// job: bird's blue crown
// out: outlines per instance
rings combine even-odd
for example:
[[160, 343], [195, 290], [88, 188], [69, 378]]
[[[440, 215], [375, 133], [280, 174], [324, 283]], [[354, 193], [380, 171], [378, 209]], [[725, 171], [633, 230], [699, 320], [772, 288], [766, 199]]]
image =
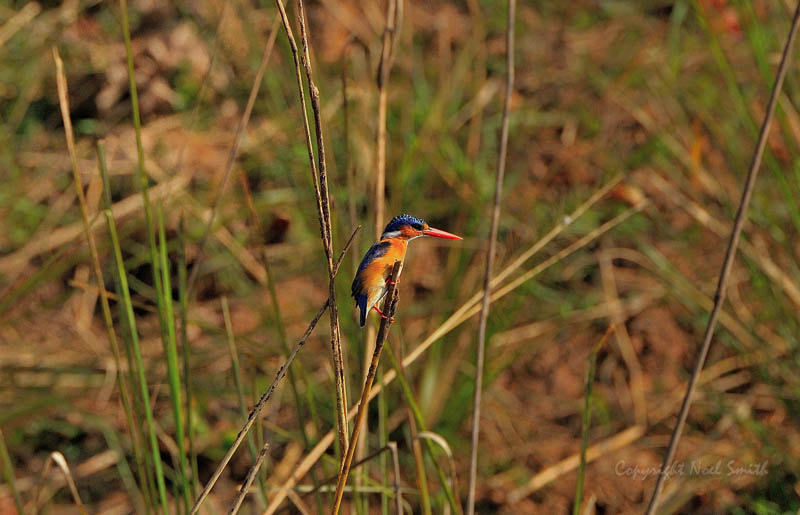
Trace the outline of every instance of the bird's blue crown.
[[410, 226], [415, 229], [422, 230], [426, 222], [419, 218], [406, 214], [401, 214], [401, 215], [394, 217], [387, 225], [383, 232], [384, 234], [401, 230], [402, 226]]

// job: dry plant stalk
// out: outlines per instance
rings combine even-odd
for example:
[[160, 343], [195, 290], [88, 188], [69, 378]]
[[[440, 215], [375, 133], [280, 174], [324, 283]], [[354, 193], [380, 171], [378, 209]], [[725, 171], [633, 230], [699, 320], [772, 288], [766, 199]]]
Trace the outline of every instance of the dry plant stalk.
[[[297, 12], [303, 52], [299, 53], [296, 41], [282, 0], [275, 0], [289, 41], [293, 57], [300, 98], [305, 136], [314, 187], [321, 238], [327, 261], [329, 277], [329, 299], [332, 355], [336, 387], [337, 426], [341, 448], [345, 452], [347, 445], [347, 401], [344, 362], [340, 338], [338, 311], [335, 294], [333, 251], [332, 246], [332, 232], [324, 142], [321, 124], [321, 111], [319, 101], [319, 91], [314, 82], [309, 50], [304, 8], [302, 0], [297, 1]], [[317, 148], [317, 163], [314, 159], [314, 152], [309, 124], [302, 78], [301, 62], [306, 75], [314, 119]]]
[[228, 512], [230, 515], [237, 514], [247, 493], [255, 478], [258, 471], [264, 460], [269, 447], [269, 443], [265, 442], [258, 454], [255, 462], [249, 470], [241, 487]]
[[726, 251], [714, 298], [714, 304], [705, 331], [700, 351], [679, 412], [677, 421], [672, 432], [668, 448], [664, 456], [659, 475], [646, 511], [648, 515], [655, 513], [664, 484], [667, 477], [668, 468], [674, 458], [683, 428], [685, 424], [694, 393], [709, 351], [715, 328], [725, 299], [727, 283], [731, 273], [742, 230], [747, 216], [747, 212], [754, 188], [779, 95], [788, 67], [791, 50], [800, 22], [800, 2], [796, 7], [791, 26], [784, 45], [781, 59], [764, 118], [759, 133], [757, 145], [752, 159]]
[[476, 364], [471, 440], [467, 514], [473, 515], [475, 511], [475, 494], [477, 479], [477, 464], [479, 444], [479, 433], [485, 352], [486, 329], [489, 312], [491, 289], [491, 276], [496, 250], [496, 240], [499, 227], [500, 207], [503, 181], [506, 165], [508, 141], [510, 101], [513, 92], [514, 72], [514, 38], [515, 0], [509, 0], [506, 39], [506, 87], [502, 118], [500, 146], [497, 167], [494, 198], [484, 280], [483, 297], [479, 318], [479, 327]]
[[[322, 130], [321, 121], [322, 117], [319, 99], [319, 91], [314, 82], [310, 56], [305, 18], [305, 10], [302, 0], [297, 0], [297, 12], [301, 33], [301, 41], [303, 49], [302, 60], [306, 75], [314, 119], [317, 148], [319, 183], [323, 218], [320, 222], [327, 234], [327, 240], [323, 240], [328, 264], [329, 278], [329, 297], [331, 301], [329, 307], [331, 334], [331, 343], [337, 392], [337, 409], [338, 423], [345, 437], [348, 431], [346, 412], [348, 406], [343, 354], [341, 346], [338, 312], [335, 294], [335, 286], [333, 269], [332, 225], [330, 211], [324, 140]], [[305, 103], [303, 107], [305, 113]]]
[[[396, 442], [388, 442], [387, 444], [373, 452], [367, 456], [354, 462], [351, 466], [351, 470], [355, 469], [371, 461], [385, 452], [391, 451], [391, 444], [396, 444]], [[336, 483], [338, 479], [338, 473], [337, 475], [331, 476], [321, 481], [314, 487], [308, 491], [303, 492], [302, 496], [307, 497], [322, 490], [325, 486]], [[270, 513], [269, 508], [265, 513]], [[286, 490], [287, 494], [292, 490]]]
[[[289, 367], [311, 334], [316, 325], [330, 304], [332, 299], [328, 298], [312, 320], [303, 336], [298, 342], [295, 348], [278, 371], [275, 378], [270, 386], [262, 396], [249, 414], [246, 422], [237, 435], [235, 440], [200, 494], [190, 512], [192, 514], [197, 513], [200, 506], [210, 492], [234, 454], [245, 438], [248, 432], [257, 419], [266, 404], [271, 397], [277, 385], [285, 376]], [[352, 233], [336, 262], [334, 268], [334, 277], [337, 272], [346, 253], [350, 247], [360, 227], [359, 225]]]
[[346, 482], [352, 463], [356, 448], [355, 444], [358, 438], [360, 430], [364, 422], [370, 397], [371, 388], [375, 377], [382, 349], [390, 326], [392, 322], [398, 300], [396, 284], [401, 267], [401, 261], [395, 261], [389, 281], [383, 308], [384, 316], [381, 321], [377, 335], [372, 359], [362, 392], [352, 436], [350, 440], [350, 445], [342, 462], [341, 469], [339, 473], [332, 513], [338, 515]]

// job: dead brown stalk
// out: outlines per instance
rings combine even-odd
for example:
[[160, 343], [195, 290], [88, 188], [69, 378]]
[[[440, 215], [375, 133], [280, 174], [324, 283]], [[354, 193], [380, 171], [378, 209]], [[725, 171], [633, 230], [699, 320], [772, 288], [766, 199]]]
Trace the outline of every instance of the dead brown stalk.
[[402, 12], [402, 0], [388, 0], [386, 15], [386, 24], [383, 34], [381, 52], [377, 75], [378, 99], [378, 110], [376, 144], [376, 169], [374, 193], [375, 223], [375, 238], [379, 237], [382, 231], [385, 215], [385, 182], [386, 160], [386, 132], [387, 98], [388, 94], [387, 85], [394, 58], [394, 50], [396, 46], [398, 21]]
[[237, 514], [248, 491], [254, 480], [258, 471], [264, 460], [269, 447], [269, 443], [265, 442], [258, 454], [255, 462], [248, 472], [240, 488], [240, 489], [229, 510], [230, 515]]

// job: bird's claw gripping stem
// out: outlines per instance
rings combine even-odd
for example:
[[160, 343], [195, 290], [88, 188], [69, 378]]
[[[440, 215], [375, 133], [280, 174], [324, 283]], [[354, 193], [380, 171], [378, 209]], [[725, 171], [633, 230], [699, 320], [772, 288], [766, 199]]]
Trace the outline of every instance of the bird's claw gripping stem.
[[396, 318], [392, 317], [387, 317], [377, 306], [373, 306], [373, 308], [372, 309], [376, 311], [380, 316], [381, 318], [385, 319], [389, 319], [390, 322], [394, 322]]

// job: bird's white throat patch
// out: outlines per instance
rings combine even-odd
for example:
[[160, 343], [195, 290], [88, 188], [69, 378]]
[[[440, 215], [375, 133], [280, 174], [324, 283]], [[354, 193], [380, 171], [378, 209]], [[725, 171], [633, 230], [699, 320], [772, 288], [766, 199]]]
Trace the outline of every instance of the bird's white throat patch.
[[381, 235], [381, 240], [386, 239], [394, 238], [400, 235], [402, 231], [389, 231], [391, 232], [386, 232]]

